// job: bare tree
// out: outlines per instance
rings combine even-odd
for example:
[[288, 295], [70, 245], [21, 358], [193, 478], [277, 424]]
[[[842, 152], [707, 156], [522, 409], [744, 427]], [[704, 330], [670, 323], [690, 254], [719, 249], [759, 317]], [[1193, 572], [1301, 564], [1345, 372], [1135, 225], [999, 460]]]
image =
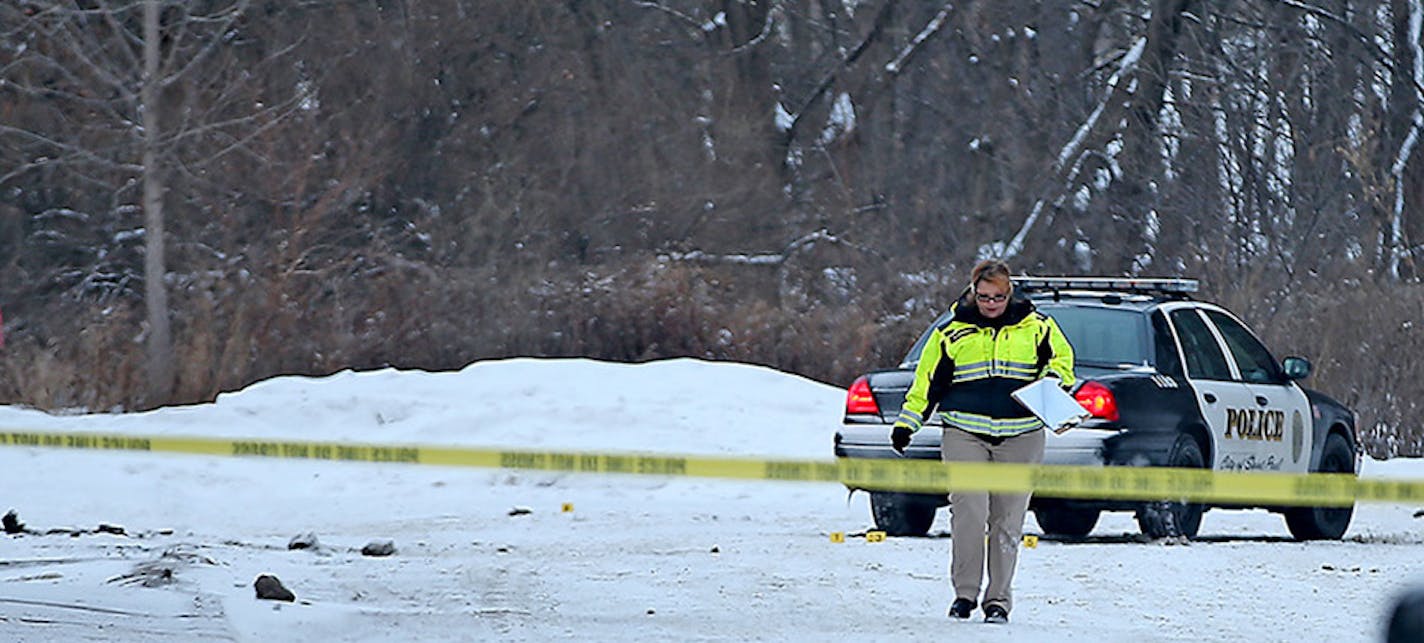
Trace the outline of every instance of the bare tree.
[[[248, 0], [189, 2], [183, 0], [99, 1], [81, 4], [47, 0], [29, 0], [0, 7], [0, 23], [10, 25], [3, 38], [17, 45], [3, 72], [7, 88], [31, 99], [55, 101], [52, 120], [0, 122], [0, 143], [25, 160], [0, 178], [0, 184], [53, 167], [91, 183], [113, 185], [112, 200], [117, 205], [139, 201], [143, 215], [143, 273], [146, 328], [148, 404], [165, 402], [173, 391], [175, 369], [167, 280], [172, 180], [181, 173], [204, 173], [204, 166], [242, 149], [251, 138], [296, 108], [303, 99], [302, 87], [287, 87], [284, 95], [251, 101], [260, 91], [249, 70], [230, 63], [232, 44], [250, 7]], [[181, 151], [201, 141], [203, 151], [180, 163]]]

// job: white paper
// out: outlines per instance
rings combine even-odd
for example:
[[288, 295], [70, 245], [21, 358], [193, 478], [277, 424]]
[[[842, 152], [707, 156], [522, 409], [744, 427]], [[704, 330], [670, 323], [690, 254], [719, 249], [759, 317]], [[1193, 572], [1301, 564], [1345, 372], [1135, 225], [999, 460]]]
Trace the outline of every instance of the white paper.
[[1055, 432], [1061, 433], [1071, 428], [1091, 415], [1077, 400], [1060, 388], [1058, 379], [1046, 378], [1036, 381], [1013, 392], [1011, 396]]

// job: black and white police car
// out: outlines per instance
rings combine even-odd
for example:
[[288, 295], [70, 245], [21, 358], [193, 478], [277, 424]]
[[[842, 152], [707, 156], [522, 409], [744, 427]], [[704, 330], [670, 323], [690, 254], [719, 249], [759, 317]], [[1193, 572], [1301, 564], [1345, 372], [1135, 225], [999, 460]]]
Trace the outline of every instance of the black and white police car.
[[[1071, 431], [1047, 434], [1045, 464], [1116, 466], [1151, 466], [1292, 472], [1358, 473], [1361, 455], [1353, 412], [1333, 399], [1296, 384], [1312, 370], [1308, 359], [1290, 356], [1279, 362], [1245, 324], [1222, 307], [1192, 298], [1199, 286], [1197, 280], [1070, 277], [1014, 277], [1015, 295], [1030, 298], [1040, 311], [1054, 318], [1075, 350], [1076, 398], [1093, 416]], [[854, 458], [895, 458], [888, 435], [912, 380], [918, 357], [933, 325], [925, 330], [897, 368], [874, 371], [856, 379], [848, 390], [843, 424], [834, 439], [835, 456]], [[1175, 536], [1196, 537], [1206, 506], [1191, 503], [1035, 498], [1030, 505], [1044, 534], [1074, 537], [1090, 534], [1102, 511], [1133, 511], [1143, 535], [1153, 538]], [[870, 491], [871, 509], [877, 527], [893, 535], [924, 535], [931, 526], [937, 509], [948, 504], [945, 495]], [[1264, 508], [1283, 513], [1290, 533], [1299, 540], [1340, 539], [1348, 526], [1354, 507], [1272, 507]], [[941, 431], [930, 423], [914, 435], [905, 457], [939, 460]], [[948, 320], [948, 311], [934, 324]]]

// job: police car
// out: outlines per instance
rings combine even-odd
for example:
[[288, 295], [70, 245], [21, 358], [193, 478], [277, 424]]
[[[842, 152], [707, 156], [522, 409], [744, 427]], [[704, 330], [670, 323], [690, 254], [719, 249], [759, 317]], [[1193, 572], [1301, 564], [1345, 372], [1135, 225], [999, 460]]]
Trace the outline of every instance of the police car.
[[[1223, 307], [1192, 298], [1199, 288], [1197, 280], [1060, 277], [1014, 277], [1015, 295], [1027, 297], [1044, 313], [1054, 318], [1074, 348], [1077, 385], [1073, 395], [1093, 416], [1065, 434], [1047, 433], [1045, 464], [1103, 466], [1162, 466], [1247, 471], [1358, 473], [1361, 456], [1354, 413], [1335, 400], [1297, 384], [1312, 371], [1308, 359], [1291, 356], [1279, 362], [1247, 326]], [[923, 332], [898, 368], [874, 371], [856, 379], [848, 389], [843, 424], [834, 439], [835, 456], [855, 458], [896, 458], [888, 438], [932, 325]], [[1035, 495], [1030, 505], [1044, 534], [1081, 538], [1091, 532], [1103, 511], [1131, 511], [1147, 537], [1196, 536], [1207, 506], [1191, 503], [1046, 498]], [[948, 504], [944, 495], [870, 491], [871, 510], [877, 527], [893, 535], [926, 534], [938, 508]], [[1341, 539], [1353, 514], [1353, 507], [1267, 507], [1283, 514], [1291, 535], [1302, 540]], [[939, 460], [941, 431], [929, 421], [906, 449], [906, 457]], [[934, 325], [948, 321], [948, 311]]]

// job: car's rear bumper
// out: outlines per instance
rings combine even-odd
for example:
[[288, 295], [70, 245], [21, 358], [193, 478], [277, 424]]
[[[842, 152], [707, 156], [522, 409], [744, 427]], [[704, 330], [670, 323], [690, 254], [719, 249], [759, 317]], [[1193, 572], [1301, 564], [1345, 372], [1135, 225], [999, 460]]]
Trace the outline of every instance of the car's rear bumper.
[[[1165, 462], [1166, 444], [1171, 444], [1160, 434], [1131, 433], [1119, 428], [1079, 427], [1061, 434], [1049, 432], [1046, 436], [1044, 464], [1053, 465], [1094, 466], [1160, 466]], [[889, 437], [891, 426], [887, 424], [847, 423], [837, 433], [835, 439], [835, 456], [850, 458], [890, 459], [907, 458], [930, 460], [940, 460], [943, 427], [936, 425], [927, 426], [914, 434], [904, 457], [897, 454], [890, 448]], [[1033, 504], [1050, 502], [1082, 509], [1113, 510], [1132, 510], [1142, 503], [1134, 501], [1082, 499], [1059, 499], [1035, 496]]]
[[[904, 457], [895, 453], [889, 444], [890, 425], [846, 424], [836, 433], [834, 453], [838, 457], [879, 459], [884, 458], [941, 459], [942, 426], [928, 426], [915, 433]], [[1049, 432], [1046, 437], [1044, 464], [1098, 466], [1106, 464], [1104, 442], [1122, 432], [1116, 429], [1079, 428], [1060, 434]]]

